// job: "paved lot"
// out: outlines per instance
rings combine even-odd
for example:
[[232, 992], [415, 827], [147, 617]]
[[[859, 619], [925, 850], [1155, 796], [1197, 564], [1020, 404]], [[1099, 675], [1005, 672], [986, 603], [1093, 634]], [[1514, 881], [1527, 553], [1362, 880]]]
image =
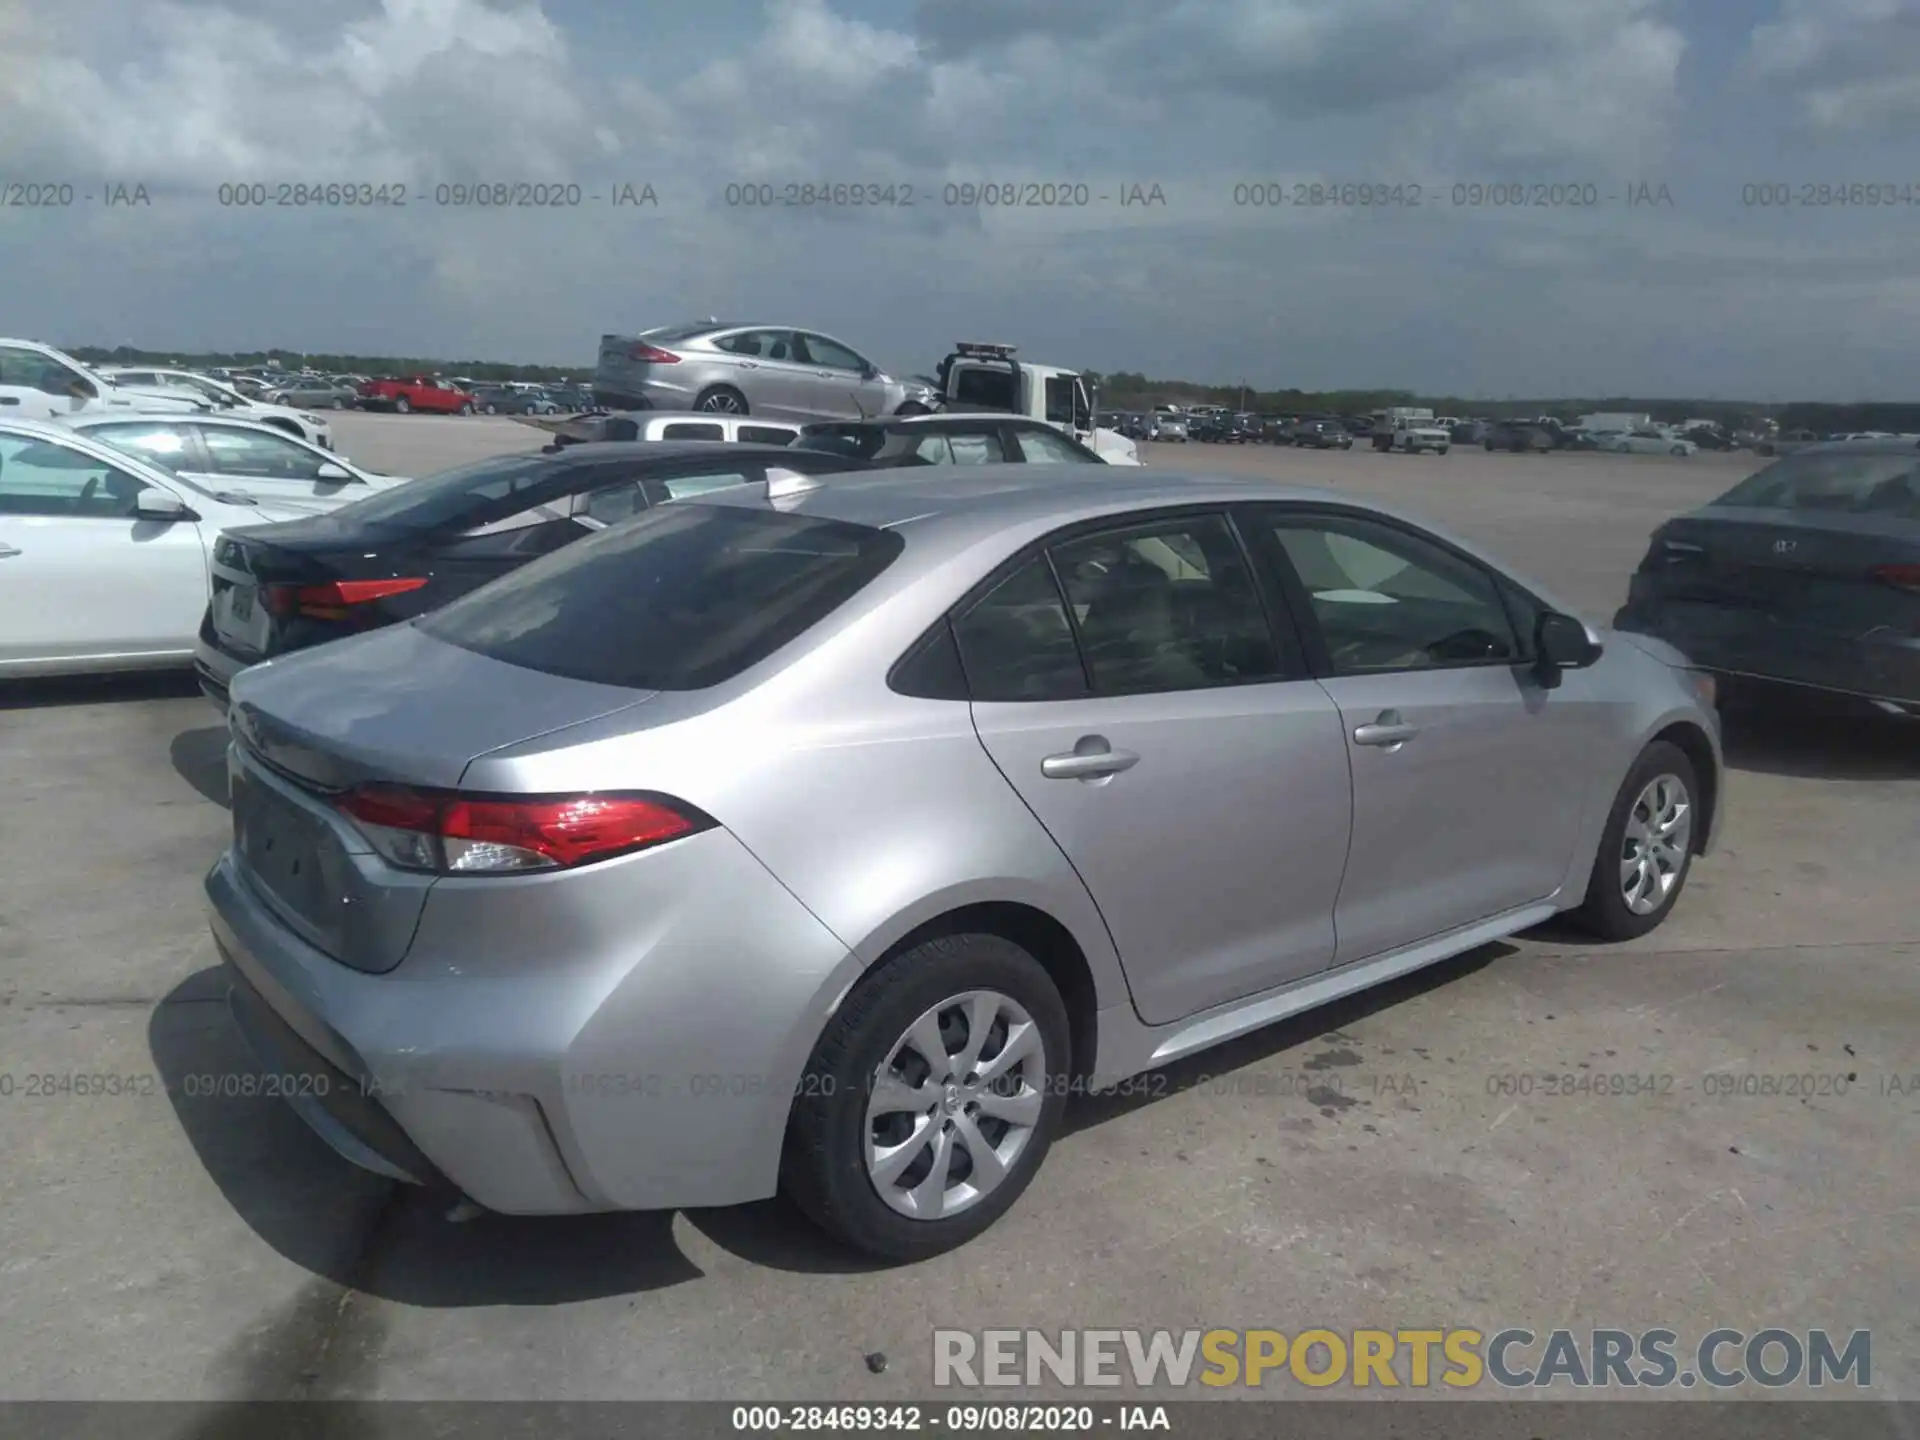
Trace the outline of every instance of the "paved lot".
[[[220, 728], [185, 684], [43, 685], [5, 697], [0, 717], [0, 1174], [0, 1397], [878, 1398], [931, 1393], [931, 1328], [1118, 1326], [1669, 1326], [1692, 1338], [1715, 1326], [1872, 1327], [1878, 1392], [1920, 1393], [1914, 1157], [1920, 1150], [1920, 925], [1911, 896], [1920, 825], [1920, 744], [1912, 731], [1777, 723], [1735, 733], [1732, 824], [1722, 853], [1697, 871], [1674, 921], [1642, 943], [1601, 950], [1555, 930], [1498, 945], [1177, 1069], [1155, 1098], [1084, 1104], [1016, 1212], [971, 1249], [906, 1271], [878, 1272], [824, 1246], [778, 1202], [723, 1212], [449, 1225], [418, 1199], [339, 1163], [276, 1099], [188, 1097], [194, 1079], [252, 1073], [227, 1020], [200, 911], [199, 878], [224, 843]], [[1259, 469], [1393, 499], [1484, 543], [1604, 620], [1657, 519], [1729, 485], [1751, 460], [1280, 452], [1191, 446], [1151, 454], [1151, 464]], [[337, 427], [346, 454], [402, 474], [542, 441], [507, 421], [345, 416]], [[1502, 1094], [1504, 1075], [1673, 1076], [1670, 1093], [1635, 1098]], [[1703, 1076], [1821, 1075], [1844, 1094], [1709, 1099]], [[31, 1076], [111, 1073], [137, 1093], [34, 1095]]]

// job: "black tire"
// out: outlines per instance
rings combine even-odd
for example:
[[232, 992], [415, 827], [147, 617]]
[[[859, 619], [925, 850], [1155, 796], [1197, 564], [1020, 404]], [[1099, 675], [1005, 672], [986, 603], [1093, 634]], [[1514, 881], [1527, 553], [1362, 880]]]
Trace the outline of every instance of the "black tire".
[[750, 413], [748, 403], [743, 393], [733, 387], [721, 385], [709, 387], [698, 396], [693, 407], [696, 411], [739, 415], [744, 416]]
[[488, 415], [492, 415], [497, 413], [497, 408], [494, 403], [488, 402], [483, 408], [484, 413]]
[[[1703, 815], [1700, 804], [1701, 791], [1695, 767], [1685, 752], [1668, 741], [1655, 741], [1645, 748], [1628, 773], [1608, 814], [1583, 903], [1570, 917], [1583, 929], [1606, 941], [1623, 941], [1643, 936], [1659, 926], [1673, 910], [1689, 875]], [[1631, 812], [1643, 790], [1662, 773], [1676, 777], [1685, 788], [1692, 821], [1688, 851], [1672, 885], [1658, 908], [1646, 914], [1636, 914], [1626, 903], [1618, 870], [1625, 851], [1625, 833]]]
[[474, 412], [474, 405], [470, 402], [465, 402], [459, 408], [458, 414], [471, 416]]
[[343, 410], [347, 408], [347, 403], [343, 398], [337, 397], [332, 400], [331, 408], [337, 411]]
[[[898, 954], [863, 977], [844, 1000], [816, 1044], [793, 1104], [782, 1163], [782, 1186], [798, 1208], [823, 1229], [854, 1248], [890, 1261], [914, 1261], [954, 1249], [984, 1232], [1015, 1203], [1040, 1166], [1059, 1127], [1071, 1071], [1070, 1028], [1065, 1006], [1049, 975], [1027, 951], [1000, 936], [978, 933], [935, 937]], [[917, 1017], [944, 999], [974, 989], [994, 989], [1020, 1003], [1039, 1028], [1048, 1063], [1042, 1108], [1031, 1137], [999, 1187], [950, 1218], [917, 1221], [892, 1209], [877, 1193], [864, 1163], [870, 1078]]]
[[410, 412], [412, 407], [406, 396], [398, 396], [394, 398], [393, 407], [396, 413], [405, 414]]

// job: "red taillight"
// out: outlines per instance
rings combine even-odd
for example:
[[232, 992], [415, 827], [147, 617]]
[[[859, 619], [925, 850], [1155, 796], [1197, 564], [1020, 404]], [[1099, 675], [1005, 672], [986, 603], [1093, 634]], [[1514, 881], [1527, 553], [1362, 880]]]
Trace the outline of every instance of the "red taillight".
[[315, 619], [338, 620], [350, 618], [350, 607], [421, 589], [428, 583], [428, 579], [415, 577], [330, 582], [309, 586], [271, 585], [265, 588], [265, 603], [270, 612], [279, 616], [296, 614]]
[[628, 347], [627, 354], [629, 359], [651, 363], [664, 364], [679, 363], [680, 357], [676, 354], [644, 342], [635, 342]]
[[505, 873], [573, 867], [654, 846], [711, 827], [711, 819], [664, 797], [620, 794], [528, 797], [479, 797], [385, 786], [366, 786], [335, 802], [344, 813], [356, 820], [385, 857], [402, 867], [450, 873]]
[[1920, 594], [1920, 564], [1896, 564], [1877, 567], [1870, 572], [1873, 579], [1903, 590]]

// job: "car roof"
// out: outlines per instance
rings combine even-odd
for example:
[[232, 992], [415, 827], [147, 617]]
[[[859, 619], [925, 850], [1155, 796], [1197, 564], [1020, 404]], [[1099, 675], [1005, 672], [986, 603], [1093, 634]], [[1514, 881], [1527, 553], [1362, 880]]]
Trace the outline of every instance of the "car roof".
[[303, 437], [291, 434], [287, 429], [264, 422], [203, 412], [145, 412], [129, 410], [91, 416], [83, 415], [59, 424], [58, 428], [74, 431], [88, 431], [112, 425], [138, 424], [182, 424], [207, 425], [255, 432], [307, 444]]
[[983, 544], [996, 549], [1010, 536], [1023, 545], [1065, 526], [1150, 509], [1277, 502], [1336, 508], [1401, 521], [1440, 539], [1527, 588], [1552, 609], [1577, 614], [1552, 588], [1420, 515], [1342, 490], [1288, 485], [1254, 474], [1171, 472], [1155, 468], [1006, 463], [977, 466], [940, 465], [866, 469], [822, 476], [816, 485], [772, 499], [760, 486], [730, 487], [679, 500], [676, 504], [711, 504], [756, 509], [772, 504], [783, 512], [901, 532], [924, 569], [955, 560]]

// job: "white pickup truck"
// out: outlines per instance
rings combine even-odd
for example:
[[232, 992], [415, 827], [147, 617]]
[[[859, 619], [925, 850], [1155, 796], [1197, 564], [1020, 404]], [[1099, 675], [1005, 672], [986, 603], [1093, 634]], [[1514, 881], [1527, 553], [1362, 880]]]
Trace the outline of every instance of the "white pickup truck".
[[64, 420], [78, 413], [91, 414], [118, 411], [153, 413], [186, 413], [211, 411], [212, 404], [176, 389], [148, 388], [125, 385], [99, 373], [54, 347], [28, 340], [0, 339], [0, 418]]
[[1095, 400], [1078, 371], [1015, 361], [1014, 346], [960, 341], [941, 363], [934, 376], [924, 377], [940, 394], [943, 409], [959, 411], [1005, 411], [1041, 421], [1086, 444], [1110, 464], [1140, 465], [1136, 443], [1117, 431], [1096, 425]]
[[1447, 454], [1451, 443], [1451, 431], [1426, 409], [1396, 408], [1384, 413], [1376, 424], [1372, 437], [1375, 450], [1414, 453], [1425, 451]]

